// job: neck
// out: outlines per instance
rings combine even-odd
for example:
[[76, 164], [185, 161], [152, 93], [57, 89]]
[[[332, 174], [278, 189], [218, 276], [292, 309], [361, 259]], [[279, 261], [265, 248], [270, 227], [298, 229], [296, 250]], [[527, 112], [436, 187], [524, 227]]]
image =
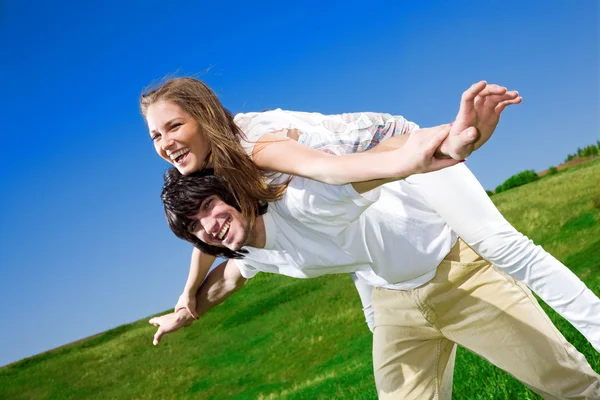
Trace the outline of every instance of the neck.
[[255, 223], [251, 231], [246, 245], [257, 248], [263, 248], [266, 244], [266, 234], [264, 220], [262, 214], [256, 218]]

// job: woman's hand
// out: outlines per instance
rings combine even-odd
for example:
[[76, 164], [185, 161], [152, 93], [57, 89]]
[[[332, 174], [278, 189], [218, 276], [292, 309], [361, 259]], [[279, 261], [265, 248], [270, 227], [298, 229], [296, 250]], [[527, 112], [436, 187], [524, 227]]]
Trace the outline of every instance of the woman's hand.
[[193, 295], [187, 292], [183, 292], [180, 296], [175, 306], [174, 311], [176, 313], [182, 309], [187, 311], [194, 319], [198, 320], [199, 316], [196, 310], [196, 296], [194, 293]]
[[[464, 159], [473, 151], [481, 147], [492, 135], [499, 121], [502, 112], [506, 106], [520, 103], [522, 100], [517, 91], [509, 91], [504, 87], [493, 84], [487, 84], [484, 80], [476, 83], [463, 93], [458, 114], [454, 122], [447, 140], [442, 144], [440, 151], [457, 160]], [[471, 126], [477, 128], [478, 138], [471, 144], [465, 145], [464, 134], [461, 138], [461, 133]]]
[[[352, 183], [353, 188], [359, 193], [364, 193], [386, 183], [405, 178], [411, 175], [425, 173], [435, 171], [458, 164], [461, 160], [456, 160], [452, 158], [442, 158], [436, 157], [436, 152], [442, 143], [448, 136], [450, 132], [450, 125], [441, 125], [436, 127], [420, 129], [412, 132], [402, 147], [392, 151], [385, 151], [380, 154], [380, 161], [383, 163], [393, 167], [390, 178], [372, 180]], [[459, 133], [460, 137], [473, 138], [477, 135], [475, 128], [471, 127]]]
[[[435, 156], [437, 150], [440, 146], [448, 137], [451, 131], [450, 125], [441, 125], [435, 127], [419, 129], [411, 134], [404, 146], [395, 152], [400, 152], [398, 160], [401, 160], [404, 171], [400, 171], [400, 176], [405, 177], [414, 174], [431, 172], [445, 168], [456, 164], [462, 161], [451, 158], [441, 159]], [[457, 137], [474, 139], [476, 135], [476, 131], [474, 127], [469, 127], [458, 133]]]
[[184, 309], [182, 309], [177, 312], [164, 315], [150, 319], [149, 323], [158, 327], [158, 329], [153, 338], [153, 345], [158, 345], [163, 335], [165, 334], [174, 332], [184, 327], [191, 325], [194, 319], [191, 314]]

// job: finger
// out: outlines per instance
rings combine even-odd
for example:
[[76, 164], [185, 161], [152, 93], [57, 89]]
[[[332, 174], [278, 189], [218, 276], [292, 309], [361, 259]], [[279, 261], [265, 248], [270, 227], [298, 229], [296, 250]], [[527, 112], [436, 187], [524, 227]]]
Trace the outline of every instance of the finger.
[[452, 148], [452, 157], [456, 160], [460, 160], [465, 158], [469, 156], [474, 150], [474, 144], [478, 137], [478, 131], [474, 127], [470, 127], [462, 132], [454, 141]]
[[475, 98], [474, 103], [475, 107], [477, 107], [484, 104], [486, 102], [486, 98], [485, 96], [477, 95]]
[[522, 96], [521, 98], [520, 96], [515, 99], [502, 101], [494, 108], [494, 111], [498, 114], [499, 114], [503, 111], [506, 106], [514, 104], [518, 104], [522, 102]]
[[161, 328], [159, 328], [154, 336], [153, 341], [153, 345], [157, 346], [159, 343], [164, 333], [163, 329]]
[[501, 102], [509, 100], [513, 100], [517, 98], [518, 96], [518, 92], [514, 91], [510, 92], [508, 92], [504, 94], [498, 95], [491, 95], [486, 97], [485, 100], [485, 105], [486, 107], [495, 108], [495, 106]]
[[460, 142], [464, 145], [465, 145], [471, 144], [476, 141], [478, 137], [478, 132], [476, 128], [474, 127], [470, 127], [461, 132], [459, 136]]
[[497, 85], [493, 84], [489, 84], [484, 89], [483, 88], [479, 94], [481, 96], [500, 95], [506, 93], [507, 91], [506, 87], [504, 87]]
[[156, 317], [154, 317], [150, 319], [149, 322], [151, 324], [156, 325], [157, 321], [156, 323], [157, 320]]
[[468, 89], [464, 92], [461, 98], [462, 103], [463, 102], [472, 102], [479, 93], [483, 90], [484, 90], [487, 84], [486, 81], [481, 81], [474, 84]]
[[444, 140], [448, 137], [450, 130], [449, 125], [443, 125], [439, 131], [435, 132], [429, 142], [425, 147], [425, 154], [429, 155], [433, 155], [440, 146]]

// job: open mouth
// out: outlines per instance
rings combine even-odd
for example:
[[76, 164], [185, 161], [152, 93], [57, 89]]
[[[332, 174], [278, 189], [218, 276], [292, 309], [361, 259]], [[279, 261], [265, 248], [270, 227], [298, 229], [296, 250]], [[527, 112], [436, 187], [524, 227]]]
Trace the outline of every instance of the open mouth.
[[177, 151], [171, 154], [170, 157], [174, 162], [174, 163], [178, 164], [182, 163], [190, 152], [190, 148], [185, 148]]
[[231, 218], [228, 218], [226, 222], [223, 225], [223, 226], [217, 236], [217, 237], [221, 242], [225, 238], [229, 231], [231, 224]]

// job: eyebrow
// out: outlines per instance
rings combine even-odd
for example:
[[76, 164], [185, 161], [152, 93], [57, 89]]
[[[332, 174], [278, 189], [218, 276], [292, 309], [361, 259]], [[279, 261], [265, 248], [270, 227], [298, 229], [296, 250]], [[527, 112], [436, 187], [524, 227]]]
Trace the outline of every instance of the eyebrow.
[[[176, 117], [166, 122], [163, 126], [163, 128], [169, 126], [173, 125], [174, 124], [176, 120], [183, 118], [181, 117]], [[150, 131], [150, 134], [159, 133], [155, 128], [154, 130]]]

